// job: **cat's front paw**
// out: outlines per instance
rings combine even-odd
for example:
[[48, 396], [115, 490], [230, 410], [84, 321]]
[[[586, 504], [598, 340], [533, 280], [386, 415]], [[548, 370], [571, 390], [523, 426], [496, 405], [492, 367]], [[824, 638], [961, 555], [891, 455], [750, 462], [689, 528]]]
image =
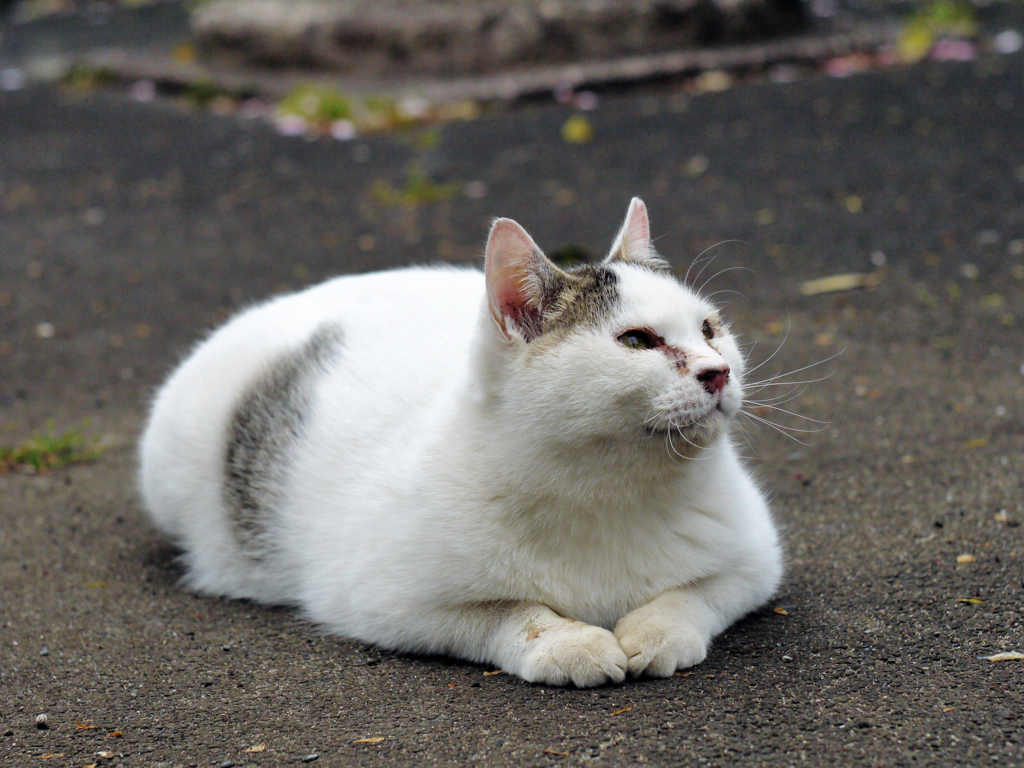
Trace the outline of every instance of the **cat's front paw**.
[[708, 640], [692, 627], [674, 620], [673, 616], [640, 609], [622, 618], [615, 628], [614, 634], [628, 659], [628, 671], [633, 676], [670, 677], [677, 670], [696, 665], [703, 661], [707, 654]]
[[520, 674], [526, 681], [562, 686], [570, 684], [580, 687], [591, 687], [624, 681], [627, 669], [627, 658], [613, 634], [607, 630], [576, 621], [567, 622], [547, 627], [532, 626], [527, 630], [526, 649]]

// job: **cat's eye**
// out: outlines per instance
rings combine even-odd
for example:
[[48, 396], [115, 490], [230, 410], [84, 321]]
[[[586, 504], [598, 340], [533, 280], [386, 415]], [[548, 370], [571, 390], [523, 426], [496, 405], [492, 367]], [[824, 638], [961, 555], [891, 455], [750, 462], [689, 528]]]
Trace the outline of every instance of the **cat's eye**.
[[656, 346], [656, 342], [653, 336], [649, 332], [638, 329], [630, 329], [619, 335], [617, 339], [620, 344], [630, 349], [637, 350], [643, 350], [650, 349]]
[[705, 320], [703, 324], [702, 329], [703, 336], [705, 340], [711, 340], [714, 336], [714, 330], [709, 321]]

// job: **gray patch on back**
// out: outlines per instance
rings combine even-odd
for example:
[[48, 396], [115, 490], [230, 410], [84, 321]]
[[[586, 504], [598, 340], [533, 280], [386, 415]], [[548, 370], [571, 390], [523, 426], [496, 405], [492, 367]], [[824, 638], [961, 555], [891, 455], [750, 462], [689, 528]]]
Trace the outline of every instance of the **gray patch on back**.
[[248, 388], [236, 407], [228, 427], [223, 498], [236, 539], [247, 556], [260, 561], [274, 549], [270, 529], [274, 514], [280, 507], [289, 472], [293, 445], [301, 438], [314, 399], [313, 384], [342, 346], [344, 334], [338, 325], [326, 324], [319, 327], [302, 347], [281, 356]]

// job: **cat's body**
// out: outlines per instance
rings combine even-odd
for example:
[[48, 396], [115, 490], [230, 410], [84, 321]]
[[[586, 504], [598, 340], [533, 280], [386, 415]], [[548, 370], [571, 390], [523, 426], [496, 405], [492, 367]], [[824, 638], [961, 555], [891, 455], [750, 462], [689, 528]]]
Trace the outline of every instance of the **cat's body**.
[[743, 359], [713, 307], [673, 280], [650, 250], [645, 209], [635, 200], [609, 261], [566, 274], [546, 261], [519, 226], [501, 219], [491, 232], [485, 275], [472, 270], [417, 268], [338, 279], [244, 312], [202, 344], [160, 391], [142, 445], [142, 489], [152, 518], [185, 552], [189, 585], [204, 592], [294, 605], [331, 631], [396, 649], [449, 654], [498, 665], [531, 681], [588, 685], [621, 680], [626, 672], [665, 675], [703, 660], [710, 638], [772, 595], [781, 574], [780, 552], [767, 507], [732, 448], [728, 425], [740, 406]]

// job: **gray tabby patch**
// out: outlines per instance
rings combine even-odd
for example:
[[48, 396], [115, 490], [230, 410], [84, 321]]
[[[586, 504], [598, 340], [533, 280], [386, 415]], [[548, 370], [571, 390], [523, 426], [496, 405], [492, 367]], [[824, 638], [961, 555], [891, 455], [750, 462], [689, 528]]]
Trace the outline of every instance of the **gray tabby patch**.
[[281, 502], [290, 466], [291, 448], [302, 435], [306, 420], [313, 404], [313, 384], [342, 346], [344, 334], [338, 325], [326, 324], [319, 327], [302, 347], [279, 358], [249, 388], [236, 407], [229, 426], [225, 467], [224, 498], [236, 539], [247, 556], [259, 561], [273, 550], [268, 528]]

